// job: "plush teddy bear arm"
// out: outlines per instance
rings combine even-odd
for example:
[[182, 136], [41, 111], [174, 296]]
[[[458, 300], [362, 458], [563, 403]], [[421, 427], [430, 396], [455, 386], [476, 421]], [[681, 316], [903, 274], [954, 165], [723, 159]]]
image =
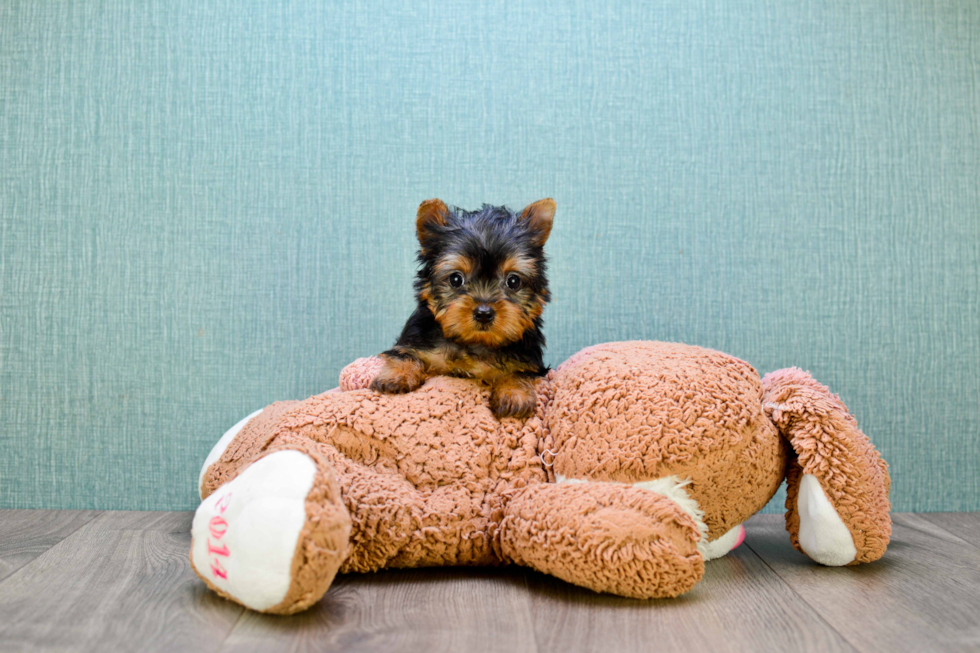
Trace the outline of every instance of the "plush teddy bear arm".
[[674, 597], [690, 590], [704, 574], [704, 561], [697, 549], [700, 534], [694, 520], [674, 502], [658, 494], [621, 484], [589, 483], [526, 485], [508, 504], [500, 528], [501, 557], [595, 591], [642, 599]]
[[340, 373], [340, 391], [346, 391], [369, 388], [373, 380], [380, 371], [384, 363], [379, 357], [374, 356], [359, 358], [345, 366]]
[[839, 398], [805, 372], [796, 367], [770, 373], [763, 378], [763, 408], [783, 437], [788, 440], [795, 454], [787, 469], [788, 486], [786, 524], [794, 547], [823, 565], [838, 566], [875, 561], [883, 555], [891, 536], [890, 503], [888, 497], [890, 482], [887, 465]]

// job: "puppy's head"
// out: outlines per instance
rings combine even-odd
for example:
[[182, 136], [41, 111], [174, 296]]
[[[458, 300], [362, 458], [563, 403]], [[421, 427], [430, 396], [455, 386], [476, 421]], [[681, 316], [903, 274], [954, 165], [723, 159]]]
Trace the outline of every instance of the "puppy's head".
[[550, 233], [556, 206], [552, 199], [539, 200], [517, 214], [504, 207], [485, 206], [473, 212], [448, 208], [440, 199], [424, 201], [419, 207], [416, 225], [420, 247], [419, 260], [421, 265], [416, 284], [417, 297], [426, 303], [448, 338], [464, 344], [476, 344], [497, 348], [520, 340], [528, 329], [538, 327], [544, 305], [550, 298], [543, 247]]

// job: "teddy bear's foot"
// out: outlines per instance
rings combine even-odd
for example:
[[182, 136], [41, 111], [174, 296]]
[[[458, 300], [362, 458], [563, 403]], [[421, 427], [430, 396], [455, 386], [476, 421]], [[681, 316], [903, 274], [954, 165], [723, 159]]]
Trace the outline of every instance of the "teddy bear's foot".
[[255, 461], [205, 499], [196, 511], [192, 526], [191, 563], [198, 575], [217, 593], [257, 611], [288, 614], [304, 609], [323, 597], [347, 554], [351, 523], [332, 471], [328, 465], [301, 451], [280, 449]]
[[509, 503], [500, 527], [500, 543], [504, 558], [590, 589], [635, 598], [660, 598], [677, 596], [691, 589], [704, 574], [704, 559], [697, 547], [701, 534], [693, 518], [671, 499], [647, 490], [619, 484], [583, 482], [530, 485]]
[[813, 560], [826, 566], [844, 566], [853, 562], [858, 555], [851, 533], [823, 490], [816, 476], [804, 473], [797, 489], [797, 499], [795, 503], [799, 523], [797, 537], [800, 549]]
[[699, 548], [706, 562], [712, 560], [722, 557], [726, 555], [739, 546], [745, 541], [745, 527], [741, 524], [732, 528], [720, 537], [715, 540], [706, 543], [702, 543]]
[[838, 566], [875, 561], [883, 555], [891, 535], [890, 504], [888, 498], [890, 481], [886, 465], [839, 398], [797, 367], [770, 373], [763, 378], [764, 408], [779, 431], [790, 443], [796, 455], [787, 468], [787, 506], [786, 524], [795, 548], [821, 564]]

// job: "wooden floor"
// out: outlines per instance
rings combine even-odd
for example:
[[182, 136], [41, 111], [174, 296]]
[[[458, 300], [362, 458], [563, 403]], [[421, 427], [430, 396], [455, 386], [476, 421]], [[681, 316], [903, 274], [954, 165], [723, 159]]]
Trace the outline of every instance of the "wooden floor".
[[691, 593], [674, 600], [637, 601], [596, 594], [522, 568], [409, 570], [339, 577], [320, 605], [295, 617], [272, 617], [253, 613], [208, 592], [188, 567], [190, 513], [38, 511], [0, 511], [0, 651], [423, 651], [427, 652], [634, 651], [980, 651], [980, 513], [897, 514], [891, 547], [879, 563], [852, 568], [823, 568], [792, 550], [779, 515], [759, 515], [749, 521], [747, 543], [723, 559], [708, 563], [705, 577]]

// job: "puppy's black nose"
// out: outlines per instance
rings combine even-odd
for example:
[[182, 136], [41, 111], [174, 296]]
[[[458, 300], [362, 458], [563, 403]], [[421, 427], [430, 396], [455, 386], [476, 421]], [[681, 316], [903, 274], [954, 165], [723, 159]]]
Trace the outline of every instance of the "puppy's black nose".
[[483, 304], [476, 306], [473, 312], [474, 319], [481, 324], [488, 324], [493, 321], [495, 314], [494, 310], [490, 306]]

